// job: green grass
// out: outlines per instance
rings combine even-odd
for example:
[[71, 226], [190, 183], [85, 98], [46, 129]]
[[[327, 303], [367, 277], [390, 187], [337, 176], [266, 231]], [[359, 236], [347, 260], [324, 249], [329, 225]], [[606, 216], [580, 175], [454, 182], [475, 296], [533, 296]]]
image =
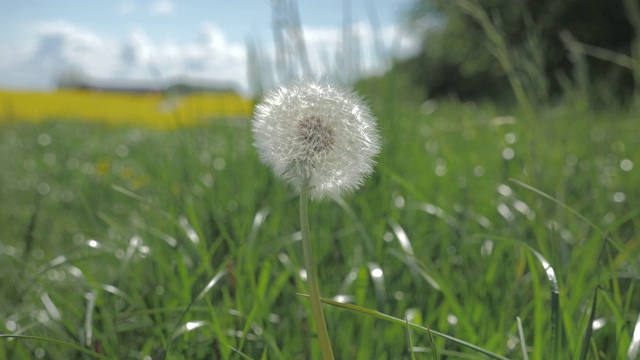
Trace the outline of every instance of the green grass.
[[[578, 112], [564, 106], [541, 111], [535, 122], [524, 121], [519, 113], [468, 103], [440, 103], [437, 107], [402, 101], [403, 91], [380, 94], [364, 89], [379, 120], [384, 143], [375, 173], [358, 193], [346, 196], [343, 203], [311, 202], [310, 220], [322, 296], [332, 298], [342, 295], [368, 312], [326, 305], [325, 315], [336, 359], [378, 359], [487, 358], [481, 353], [437, 334], [441, 333], [509, 358], [522, 358], [521, 335], [530, 359], [576, 359], [584, 350], [590, 358], [624, 359], [640, 308], [639, 274], [640, 270], [640, 125], [634, 116], [620, 112]], [[299, 276], [303, 263], [299, 233], [297, 196], [260, 164], [252, 146], [248, 120], [218, 121], [206, 127], [167, 132], [56, 121], [39, 124], [14, 122], [0, 125], [0, 332], [24, 337], [0, 337], [0, 359], [91, 358], [84, 349], [115, 359], [176, 359], [215, 358], [290, 359], [319, 358], [319, 347], [310, 321], [306, 286]], [[559, 305], [552, 305], [552, 286], [543, 263], [552, 267], [559, 291]], [[397, 319], [391, 322], [374, 311]], [[592, 321], [600, 326], [588, 333]]]

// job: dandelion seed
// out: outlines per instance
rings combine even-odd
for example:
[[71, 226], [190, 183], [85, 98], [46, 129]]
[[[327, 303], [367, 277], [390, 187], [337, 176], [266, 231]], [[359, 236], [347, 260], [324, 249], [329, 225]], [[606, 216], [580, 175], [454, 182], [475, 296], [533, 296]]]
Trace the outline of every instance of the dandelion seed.
[[256, 147], [261, 161], [271, 168], [277, 176], [287, 181], [299, 191], [306, 180], [309, 185], [311, 197], [316, 199], [337, 196], [344, 192], [356, 190], [373, 170], [374, 157], [379, 153], [380, 143], [376, 122], [369, 109], [360, 97], [352, 91], [324, 82], [315, 82], [307, 80], [299, 80], [278, 88], [266, 94], [265, 98], [255, 109], [252, 127]]

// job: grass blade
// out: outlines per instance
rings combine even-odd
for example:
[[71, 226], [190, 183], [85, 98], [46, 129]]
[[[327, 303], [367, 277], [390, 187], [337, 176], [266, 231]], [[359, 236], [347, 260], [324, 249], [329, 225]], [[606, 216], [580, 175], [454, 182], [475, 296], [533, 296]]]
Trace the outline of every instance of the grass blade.
[[511, 178], [509, 180], [529, 190], [550, 200], [562, 207], [591, 226], [593, 228], [599, 232], [604, 235], [606, 234], [603, 230], [591, 221], [575, 210], [569, 206], [550, 195], [538, 189], [519, 180]]
[[[334, 306], [353, 312], [370, 316], [402, 326], [407, 326], [407, 324], [404, 320], [370, 309], [355, 305], [337, 302], [326, 298], [321, 298], [322, 302]], [[430, 333], [437, 336], [448, 340], [457, 344], [481, 353], [488, 356], [493, 359], [508, 360], [508, 358], [491, 352], [480, 347], [446, 334], [412, 323], [408, 323], [409, 327], [415, 330], [423, 332], [426, 334]], [[298, 294], [301, 296], [308, 297], [308, 295], [302, 294]]]
[[415, 356], [413, 348], [415, 348], [413, 346], [411, 334], [408, 320], [406, 316], [405, 317], [405, 326], [409, 344], [409, 348], [411, 356], [411, 360], [415, 360]]
[[632, 339], [627, 354], [627, 360], [636, 360], [640, 358], [640, 315], [639, 313], [635, 326]]
[[171, 341], [175, 340], [181, 336], [186, 333], [194, 330], [206, 325], [206, 321], [189, 321], [183, 325], [178, 329], [174, 332]]
[[84, 338], [86, 346], [90, 346], [92, 342], [93, 320], [93, 315], [95, 310], [95, 306], [98, 295], [97, 291], [93, 290], [85, 295], [88, 300], [86, 307], [85, 319], [84, 328]]
[[372, 239], [363, 223], [350, 205], [340, 197], [332, 198], [337, 204], [343, 208], [343, 209], [355, 224], [358, 232], [363, 240], [368, 252], [371, 254], [374, 254], [374, 244]]
[[[612, 244], [617, 250], [624, 254], [625, 252], [624, 246], [623, 246], [616, 241], [606, 232], [584, 216], [569, 206], [550, 195], [538, 189], [519, 180], [511, 178], [510, 180], [523, 187], [554, 202], [585, 222], [594, 229], [604, 236], [605, 240]], [[629, 262], [636, 270], [640, 270], [640, 268], [634, 260]]]
[[434, 360], [436, 360], [439, 358], [436, 346], [431, 329], [427, 326], [426, 326], [428, 333], [431, 345], [432, 351], [433, 356]]
[[106, 356], [90, 350], [78, 345], [59, 340], [48, 338], [41, 337], [37, 336], [19, 335], [7, 334], [0, 334], [0, 338], [5, 338], [10, 339], [12, 338], [30, 340], [35, 340], [58, 345], [64, 346], [91, 356], [97, 359], [112, 359]]
[[560, 300], [558, 280], [554, 269], [542, 254], [527, 244], [517, 240], [503, 237], [482, 234], [477, 236], [481, 238], [490, 238], [494, 240], [507, 242], [519, 245], [530, 251], [537, 259], [542, 266], [548, 279], [551, 295], [551, 339], [550, 337], [551, 345], [551, 358], [556, 358], [558, 354], [560, 341], [560, 323], [561, 319], [559, 299]]
[[595, 319], [596, 308], [597, 304], [597, 297], [599, 286], [597, 286], [594, 292], [589, 320], [586, 326], [584, 334], [581, 340], [581, 347], [580, 354], [577, 360], [584, 360], [587, 358], [591, 336], [593, 329], [593, 323]]
[[243, 359], [251, 360], [253, 359], [249, 356], [243, 353], [239, 350], [235, 348], [230, 346], [229, 348], [236, 354], [242, 358]]
[[369, 274], [373, 283], [376, 296], [376, 300], [377, 308], [380, 310], [384, 309], [387, 301], [387, 296], [384, 284], [384, 273], [381, 267], [377, 263], [371, 262], [367, 264], [369, 269]]
[[194, 304], [198, 301], [216, 285], [220, 280], [223, 277], [227, 274], [226, 264], [225, 262], [223, 269], [214, 276], [198, 295], [194, 298], [181, 315], [179, 320], [174, 327], [170, 335], [164, 352], [160, 358], [163, 359], [169, 354], [171, 346], [176, 337], [175, 338], [175, 334], [179, 329], [179, 325], [184, 319]]
[[522, 324], [520, 317], [516, 317], [518, 328], [519, 335], [521, 346], [523, 356], [523, 360], [528, 360], [528, 354], [526, 348], [526, 343], [524, 335], [524, 332]]

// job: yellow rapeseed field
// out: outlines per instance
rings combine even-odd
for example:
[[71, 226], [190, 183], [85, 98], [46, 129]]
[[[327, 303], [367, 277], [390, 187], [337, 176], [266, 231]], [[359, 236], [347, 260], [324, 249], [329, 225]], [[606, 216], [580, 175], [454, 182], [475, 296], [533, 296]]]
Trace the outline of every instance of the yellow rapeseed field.
[[144, 126], [162, 129], [199, 125], [212, 118], [224, 118], [247, 117], [251, 115], [253, 105], [251, 101], [233, 93], [203, 93], [180, 96], [168, 96], [158, 93], [141, 94], [79, 90], [60, 90], [49, 92], [20, 92], [0, 90], [0, 122], [19, 121], [69, 120], [103, 122], [115, 126]]

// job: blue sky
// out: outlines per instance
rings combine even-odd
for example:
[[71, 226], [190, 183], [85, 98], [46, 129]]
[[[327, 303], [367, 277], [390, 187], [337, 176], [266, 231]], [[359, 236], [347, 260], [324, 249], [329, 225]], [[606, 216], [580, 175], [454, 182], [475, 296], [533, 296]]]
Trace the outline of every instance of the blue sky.
[[[151, 68], [156, 69], [163, 78], [184, 77], [231, 83], [244, 92], [249, 90], [246, 43], [249, 38], [259, 44], [263, 66], [271, 72], [275, 63], [276, 50], [273, 44], [273, 31], [272, 0], [189, 0], [28, 0], [18, 1], [0, 0], [0, 74], [0, 88], [21, 89], [49, 89], [55, 86], [55, 76], [72, 69], [94, 79], [110, 79], [148, 81], [153, 78]], [[356, 50], [359, 61], [357, 67], [360, 74], [380, 73], [386, 66], [376, 51], [374, 39], [378, 39], [388, 56], [407, 56], [417, 49], [418, 41], [400, 27], [402, 17], [412, 0], [299, 0], [298, 6], [312, 71], [319, 74], [337, 72], [341, 67], [344, 14], [345, 4], [350, 4], [352, 29], [351, 48]], [[377, 30], [372, 29], [367, 5], [374, 8], [380, 25]]]

